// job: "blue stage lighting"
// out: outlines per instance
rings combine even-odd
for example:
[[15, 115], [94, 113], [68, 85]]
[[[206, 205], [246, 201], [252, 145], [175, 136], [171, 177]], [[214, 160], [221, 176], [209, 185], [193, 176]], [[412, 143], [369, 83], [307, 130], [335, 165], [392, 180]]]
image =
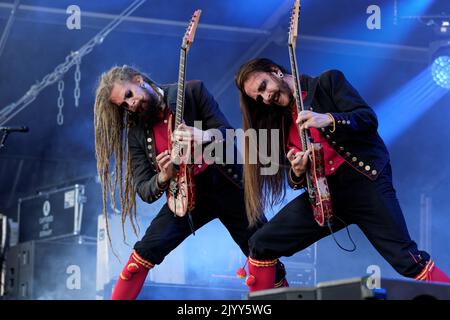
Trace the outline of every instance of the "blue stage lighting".
[[444, 56], [440, 56], [436, 58], [433, 62], [432, 67], [432, 73], [433, 79], [437, 85], [447, 89], [450, 89], [450, 56], [446, 55]]
[[448, 39], [435, 41], [430, 43], [430, 57], [431, 71], [432, 77], [435, 83], [439, 86], [446, 89], [450, 89], [450, 39]]

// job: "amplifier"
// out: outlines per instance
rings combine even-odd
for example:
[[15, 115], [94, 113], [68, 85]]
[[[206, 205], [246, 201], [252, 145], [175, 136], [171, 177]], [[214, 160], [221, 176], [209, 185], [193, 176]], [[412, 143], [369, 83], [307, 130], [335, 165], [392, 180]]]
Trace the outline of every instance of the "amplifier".
[[5, 273], [6, 272], [5, 267], [4, 260], [5, 262], [5, 257], [6, 249], [8, 245], [8, 234], [7, 229], [8, 219], [6, 215], [0, 214], [0, 298], [4, 295]]
[[56, 240], [46, 240], [25, 242], [9, 248], [6, 261], [5, 299], [37, 300], [86, 300], [95, 299], [96, 291], [95, 285], [96, 277], [96, 243], [86, 241], [78, 242], [83, 238], [81, 236]]
[[53, 239], [80, 234], [83, 212], [83, 204], [87, 201], [84, 195], [85, 189], [84, 185], [76, 184], [75, 185], [46, 192], [42, 192], [37, 195], [18, 199], [19, 242], [24, 242], [34, 240]]
[[289, 257], [282, 257], [280, 258], [282, 262], [286, 265], [288, 264], [297, 265], [306, 265], [310, 266], [312, 265], [316, 265], [317, 261], [317, 243], [314, 243], [314, 244], [300, 251]]
[[368, 277], [357, 277], [359, 278], [345, 279], [318, 283], [317, 286], [308, 288], [280, 288], [264, 290], [249, 293], [248, 298], [251, 300], [370, 300], [446, 300], [450, 299], [450, 285], [443, 283], [429, 283], [407, 279], [403, 280], [380, 278], [380, 288], [372, 288], [368, 283]]
[[290, 286], [297, 287], [312, 287], [316, 285], [316, 277], [317, 271], [314, 265], [302, 265], [300, 264], [296, 265], [289, 263], [285, 263], [286, 274], [286, 278], [288, 281]]

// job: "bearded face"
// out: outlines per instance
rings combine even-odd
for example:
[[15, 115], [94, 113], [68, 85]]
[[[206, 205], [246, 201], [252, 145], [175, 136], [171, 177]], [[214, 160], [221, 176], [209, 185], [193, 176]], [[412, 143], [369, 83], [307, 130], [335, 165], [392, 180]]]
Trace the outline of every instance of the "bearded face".
[[255, 72], [250, 74], [244, 84], [244, 91], [249, 97], [261, 103], [263, 103], [269, 106], [285, 107], [290, 105], [293, 99], [293, 95], [288, 84], [278, 72]]
[[156, 87], [149, 84], [141, 78], [137, 78], [136, 80], [115, 83], [111, 91], [110, 97], [110, 101], [114, 104], [130, 113], [131, 115], [144, 118], [151, 120], [156, 119], [159, 117], [164, 104], [162, 95], [158, 92]]

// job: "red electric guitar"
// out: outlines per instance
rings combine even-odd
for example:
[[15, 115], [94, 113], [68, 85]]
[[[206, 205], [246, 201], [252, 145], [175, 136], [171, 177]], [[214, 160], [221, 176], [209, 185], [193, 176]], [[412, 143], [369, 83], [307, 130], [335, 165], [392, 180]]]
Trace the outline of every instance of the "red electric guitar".
[[192, 144], [189, 149], [186, 145], [182, 146], [172, 139], [173, 131], [183, 122], [183, 116], [185, 97], [185, 92], [184, 88], [185, 84], [186, 57], [189, 49], [194, 40], [195, 33], [199, 20], [201, 14], [201, 10], [196, 10], [193, 15], [188, 26], [183, 39], [180, 52], [179, 75], [178, 79], [177, 98], [175, 121], [173, 121], [172, 115], [169, 119], [168, 132], [169, 150], [171, 150], [171, 156], [177, 160], [178, 170], [176, 177], [171, 179], [167, 193], [167, 202], [170, 210], [177, 216], [182, 217], [194, 209], [195, 205], [195, 191], [194, 168], [194, 162], [191, 158], [193, 148]]
[[[331, 198], [325, 174], [324, 159], [324, 154], [322, 144], [311, 142], [310, 133], [308, 129], [301, 130], [299, 124], [298, 128], [301, 142], [302, 150], [312, 150], [309, 168], [306, 172], [307, 190], [309, 195], [309, 199], [312, 206], [315, 220], [321, 227], [333, 217]], [[300, 8], [300, 0], [295, 0], [290, 22], [288, 43], [290, 60], [292, 74], [294, 81], [294, 96], [298, 113], [305, 110], [301, 93], [302, 92], [298, 75], [295, 48], [297, 36], [298, 23]]]

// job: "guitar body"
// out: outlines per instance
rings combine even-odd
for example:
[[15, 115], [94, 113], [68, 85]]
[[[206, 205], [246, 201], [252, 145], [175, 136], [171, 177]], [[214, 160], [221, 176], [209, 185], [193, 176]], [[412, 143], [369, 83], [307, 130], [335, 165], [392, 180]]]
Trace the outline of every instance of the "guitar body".
[[189, 154], [182, 154], [184, 149], [182, 148], [173, 148], [172, 134], [173, 132], [173, 119], [170, 115], [168, 125], [168, 140], [169, 150], [173, 150], [175, 149], [180, 150], [178, 156], [180, 160], [178, 172], [175, 177], [171, 179], [167, 193], [167, 201], [169, 209], [177, 216], [182, 217], [195, 208], [195, 189], [194, 166], [188, 158]]
[[317, 223], [322, 226], [333, 217], [333, 213], [330, 193], [325, 173], [324, 151], [322, 145], [319, 143], [311, 143], [312, 153], [308, 175], [310, 175], [310, 187], [308, 188], [309, 198], [312, 206], [314, 217]]

